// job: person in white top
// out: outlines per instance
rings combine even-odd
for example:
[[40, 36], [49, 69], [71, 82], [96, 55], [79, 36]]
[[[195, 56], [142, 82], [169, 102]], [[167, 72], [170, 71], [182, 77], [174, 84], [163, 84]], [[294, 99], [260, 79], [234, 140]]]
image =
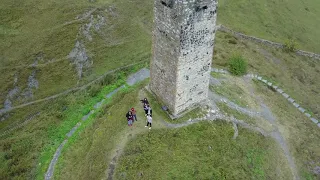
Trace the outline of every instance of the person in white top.
[[151, 129], [152, 123], [152, 116], [151, 115], [147, 115], [147, 125], [144, 127], [148, 127], [150, 125], [149, 129]]

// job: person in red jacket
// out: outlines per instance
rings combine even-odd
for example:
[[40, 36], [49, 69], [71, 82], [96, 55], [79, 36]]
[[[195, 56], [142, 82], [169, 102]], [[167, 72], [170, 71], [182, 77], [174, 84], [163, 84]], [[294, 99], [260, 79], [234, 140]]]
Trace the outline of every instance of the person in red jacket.
[[137, 121], [136, 111], [132, 106], [131, 111], [131, 113], [133, 117], [133, 122], [136, 121]]

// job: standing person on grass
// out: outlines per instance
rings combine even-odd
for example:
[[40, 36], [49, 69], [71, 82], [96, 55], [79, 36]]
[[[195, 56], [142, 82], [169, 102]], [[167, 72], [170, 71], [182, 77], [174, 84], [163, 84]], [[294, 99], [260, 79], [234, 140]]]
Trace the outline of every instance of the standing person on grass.
[[128, 123], [128, 127], [129, 125], [131, 128], [133, 121], [133, 117], [131, 112], [129, 110], [127, 118]]
[[129, 116], [129, 112], [131, 112], [131, 110], [130, 108], [126, 114], [126, 118], [130, 117]]
[[146, 115], [147, 117], [148, 111], [148, 107], [149, 105], [148, 104], [144, 104], [145, 117]]
[[131, 111], [133, 118], [133, 122], [136, 121], [137, 121], [136, 111], [132, 106]]
[[150, 105], [147, 105], [147, 109], [146, 113], [147, 117], [148, 115], [151, 116], [152, 116], [152, 109]]
[[151, 129], [152, 125], [152, 116], [151, 115], [147, 115], [147, 125], [144, 127], [148, 127], [150, 125], [149, 129]]
[[143, 104], [143, 106], [150, 104], [149, 103], [147, 99], [147, 98], [142, 99], [144, 100], [140, 100]]

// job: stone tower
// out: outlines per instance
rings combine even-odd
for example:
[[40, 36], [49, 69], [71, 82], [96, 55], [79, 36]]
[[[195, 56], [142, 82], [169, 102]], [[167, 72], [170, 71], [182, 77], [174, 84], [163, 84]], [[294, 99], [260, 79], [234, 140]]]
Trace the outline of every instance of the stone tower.
[[170, 112], [174, 115], [178, 114], [189, 108], [193, 107], [206, 100], [208, 95], [210, 74], [213, 52], [216, 19], [217, 15], [217, 0], [154, 0], [154, 15], [153, 46], [153, 57], [151, 61], [151, 78], [150, 87], [151, 91], [167, 105]]

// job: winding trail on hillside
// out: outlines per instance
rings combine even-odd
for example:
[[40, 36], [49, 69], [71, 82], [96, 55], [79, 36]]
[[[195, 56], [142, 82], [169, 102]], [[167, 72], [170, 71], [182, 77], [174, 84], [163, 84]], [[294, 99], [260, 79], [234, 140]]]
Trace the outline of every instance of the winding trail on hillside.
[[[76, 131], [81, 125], [83, 121], [85, 121], [93, 114], [99, 109], [100, 109], [105, 101], [105, 100], [110, 98], [119, 91], [126, 86], [124, 84], [106, 95], [104, 99], [94, 105], [94, 110], [92, 110], [86, 115], [82, 117], [81, 121], [76, 124], [66, 135], [64, 141], [60, 144], [58, 148], [54, 154], [46, 173], [44, 177], [45, 179], [46, 180], [50, 180], [53, 178], [55, 167], [61, 154], [63, 148], [68, 141], [68, 140]], [[142, 69], [135, 73], [129, 76], [126, 81], [127, 85], [132, 86], [150, 77], [150, 72], [147, 68], [142, 68]]]
[[[209, 110], [206, 116], [188, 120], [188, 121], [180, 123], [175, 124], [166, 122], [166, 121], [162, 119], [158, 119], [164, 127], [160, 127], [160, 129], [167, 128], [171, 129], [176, 128], [180, 128], [195, 124], [204, 121], [224, 121], [232, 123], [234, 131], [234, 135], [231, 139], [236, 139], [238, 135], [238, 126], [242, 127], [261, 134], [266, 137], [274, 137], [268, 132], [267, 132], [261, 128], [251, 125], [247, 123], [242, 120], [239, 120], [233, 117], [228, 116], [222, 113], [218, 110]], [[127, 141], [127, 138], [125, 141], [121, 142], [121, 146], [117, 148], [116, 152], [109, 163], [108, 169], [106, 174], [107, 176], [107, 180], [113, 180], [114, 178], [115, 169], [117, 164], [117, 162], [122, 153], [124, 148]], [[210, 104], [211, 108], [216, 108], [216, 104]], [[134, 134], [131, 134], [132, 137], [138, 133]]]
[[139, 61], [141, 62], [134, 63], [124, 66], [111, 70], [100, 76], [94, 80], [84, 85], [79, 87], [75, 87], [64, 91], [60, 93], [50, 96], [40, 99], [26, 103], [6, 109], [0, 109], [0, 115], [2, 115], [16, 109], [22, 108], [27, 106], [42, 102], [54, 99], [64, 95], [66, 95], [72, 92], [79, 91], [77, 90], [82, 90], [87, 88], [93, 84], [98, 82], [104, 78], [106, 76], [122, 69], [134, 66], [138, 64], [144, 63], [148, 61]]
[[[232, 115], [231, 117], [225, 114], [221, 113], [219, 109], [216, 104], [216, 102], [221, 101], [225, 103], [231, 108], [241, 112], [242, 113], [252, 117], [260, 117], [271, 123], [273, 126], [277, 127], [276, 120], [275, 116], [273, 115], [268, 106], [267, 106], [261, 101], [262, 111], [258, 112], [248, 108], [243, 108], [232, 102], [228, 99], [220, 96], [212, 92], [209, 92], [209, 100], [208, 104], [210, 108], [206, 116], [188, 120], [182, 123], [175, 124], [166, 122], [162, 119], [158, 119], [164, 127], [159, 128], [180, 128], [201, 122], [202, 121], [214, 121], [219, 120], [228, 122], [232, 123], [234, 131], [233, 139], [236, 139], [238, 135], [238, 126], [242, 127], [261, 134], [266, 137], [272, 137], [277, 143], [283, 151], [290, 167], [293, 177], [298, 180], [299, 178], [293, 158], [290, 153], [287, 145], [285, 140], [277, 128], [272, 131], [265, 131], [264, 129], [251, 124], [246, 123], [245, 121], [236, 119]], [[108, 170], [106, 171], [106, 175], [108, 180], [112, 180], [114, 177], [115, 169], [119, 158], [125, 146], [127, 139], [122, 142], [120, 147], [117, 148], [109, 163]]]
[[[267, 137], [271, 137], [275, 140], [282, 150], [285, 156], [289, 166], [291, 170], [292, 175], [294, 179], [298, 180], [300, 179], [298, 173], [294, 160], [289, 150], [286, 140], [278, 129], [276, 118], [273, 114], [269, 107], [265, 104], [260, 96], [257, 96], [250, 82], [256, 76], [252, 75], [247, 75], [243, 77], [249, 87], [250, 92], [252, 96], [260, 103], [261, 110], [259, 111], [252, 109], [241, 107], [231, 101], [225, 97], [220, 96], [210, 91], [209, 94], [209, 104], [211, 110], [209, 110], [206, 116], [188, 120], [188, 121], [182, 123], [176, 124], [169, 123], [160, 118], [160, 120], [164, 127], [165, 128], [179, 128], [187, 126], [204, 121], [211, 121], [220, 120], [230, 122], [232, 123], [234, 131], [233, 139], [236, 139], [238, 135], [238, 126], [257, 132]], [[216, 102], [224, 102], [228, 107], [236, 110], [251, 117], [257, 117], [261, 118], [271, 124], [273, 128], [271, 131], [267, 131], [260, 127], [250, 124], [246, 123], [245, 121], [236, 119], [232, 116], [228, 116], [220, 112], [219, 108], [217, 107]], [[123, 142], [121, 147], [118, 148], [110, 163], [109, 164], [107, 172], [107, 179], [112, 180], [114, 176], [116, 165], [121, 153], [125, 147], [126, 142]], [[218, 72], [225, 73], [229, 73], [224, 70], [218, 70]], [[211, 81], [211, 83], [217, 83], [216, 79], [215, 81]]]
[[[259, 101], [260, 103], [261, 110], [259, 111], [255, 111], [251, 109], [241, 107], [228, 99], [224, 97], [218, 95], [212, 92], [209, 93], [209, 98], [216, 102], [219, 101], [223, 102], [230, 108], [247, 115], [251, 117], [259, 117], [267, 121], [272, 125], [273, 129], [271, 132], [259, 131], [260, 133], [266, 135], [264, 136], [269, 136], [276, 140], [276, 141], [280, 146], [283, 151], [288, 162], [292, 173], [294, 178], [298, 180], [299, 178], [296, 166], [293, 158], [290, 152], [287, 144], [284, 137], [282, 135], [278, 129], [278, 126], [276, 122], [276, 118], [273, 114], [270, 109], [263, 101], [260, 97], [256, 95], [253, 88], [249, 82], [248, 82], [247, 86], [248, 85], [251, 92], [252, 97], [253, 97]], [[243, 123], [240, 125], [244, 126], [243, 125], [247, 126], [248, 124]], [[244, 77], [247, 81], [252, 79]], [[237, 122], [232, 121], [232, 122], [237, 124]]]
[[[254, 91], [252, 87], [250, 89], [250, 83], [247, 81], [255, 80], [259, 81], [263, 83], [271, 89], [272, 89], [278, 93], [284, 98], [299, 111], [309, 118], [312, 122], [320, 128], [320, 121], [316, 119], [317, 118], [307, 112], [305, 108], [301, 107], [301, 105], [297, 103], [295, 99], [294, 99], [288, 94], [283, 90], [277, 86], [276, 86], [271, 82], [256, 74], [247, 74], [241, 77], [245, 78], [245, 80], [249, 86], [251, 93], [251, 95], [255, 95], [253, 91]], [[221, 69], [212, 68], [212, 72], [220, 73], [225, 74], [230, 74], [227, 70]], [[241, 107], [234, 108], [241, 112], [246, 113], [245, 110], [241, 109], [243, 108]], [[235, 107], [236, 104], [230, 101], [230, 102], [227, 103], [231, 106], [229, 107]], [[261, 103], [262, 102], [260, 97], [256, 97], [260, 102]], [[251, 115], [255, 114], [254, 111], [253, 113], [249, 113], [249, 115]], [[210, 82], [213, 82], [218, 81], [214, 78], [212, 78], [216, 80]], [[262, 108], [267, 106], [263, 104]], [[266, 115], [268, 115], [268, 113], [263, 114]]]

